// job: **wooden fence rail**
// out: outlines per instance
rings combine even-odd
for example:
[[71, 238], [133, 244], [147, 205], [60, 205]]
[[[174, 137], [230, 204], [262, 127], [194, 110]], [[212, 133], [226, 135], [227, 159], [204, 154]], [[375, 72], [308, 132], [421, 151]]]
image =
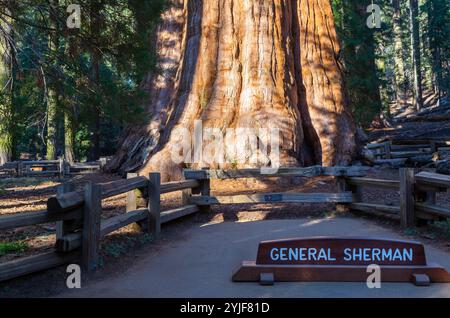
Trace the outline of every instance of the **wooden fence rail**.
[[100, 171], [107, 162], [106, 158], [101, 158], [98, 162], [78, 163], [70, 163], [63, 159], [65, 158], [61, 158], [57, 160], [22, 161], [9, 162], [0, 167], [0, 177], [43, 177], [56, 176], [62, 178], [66, 176]]
[[412, 168], [401, 168], [399, 172], [399, 180], [384, 180], [368, 178], [356, 178], [354, 177], [346, 178], [345, 181], [349, 186], [354, 186], [353, 191], [361, 193], [361, 187], [375, 187], [385, 189], [391, 189], [399, 192], [399, 202], [398, 206], [368, 203], [362, 202], [360, 197], [349, 205], [351, 209], [384, 216], [391, 218], [400, 220], [402, 226], [406, 228], [425, 223], [430, 220], [438, 220], [444, 218], [450, 218], [450, 208], [436, 204], [436, 197], [437, 193], [446, 191], [450, 186], [450, 176], [423, 171], [416, 174], [416, 169]]
[[[53, 251], [0, 264], [0, 282], [27, 274], [72, 262], [79, 262], [85, 270], [95, 270], [98, 266], [100, 243], [103, 237], [121, 228], [131, 224], [137, 224], [141, 230], [157, 238], [160, 234], [162, 224], [198, 212], [209, 211], [212, 205], [221, 204], [288, 203], [310, 202], [317, 203], [335, 203], [353, 210], [385, 216], [399, 220], [404, 227], [413, 226], [423, 221], [450, 217], [450, 209], [436, 204], [436, 193], [446, 191], [450, 186], [450, 177], [428, 172], [415, 173], [413, 169], [400, 169], [400, 180], [385, 180], [366, 177], [368, 168], [360, 167], [310, 167], [306, 168], [282, 168], [277, 171], [263, 171], [259, 169], [229, 170], [185, 170], [183, 181], [160, 183], [160, 173], [152, 173], [147, 177], [129, 174], [126, 179], [102, 184], [88, 184], [83, 191], [74, 191], [69, 183], [62, 185], [58, 191], [58, 195], [48, 199], [46, 211], [0, 216], [0, 230], [52, 222], [57, 222], [56, 233], [56, 242]], [[273, 193], [225, 196], [211, 196], [210, 180], [216, 178], [222, 179], [256, 177], [289, 177], [291, 176], [313, 177], [318, 176], [332, 176], [337, 179], [338, 193]], [[400, 197], [398, 206], [362, 202], [362, 188], [367, 186], [399, 191]], [[126, 213], [105, 220], [101, 218], [102, 208], [102, 200], [126, 193]], [[182, 191], [182, 207], [161, 212], [161, 194]]]
[[[49, 198], [47, 202], [47, 210], [0, 217], [0, 230], [9, 229], [52, 222], [57, 222], [56, 241], [53, 251], [0, 264], [0, 282], [53, 267], [72, 262], [80, 263], [85, 270], [95, 270], [98, 266], [100, 242], [103, 237], [121, 228], [134, 223], [138, 224], [142, 230], [157, 238], [162, 224], [199, 211], [199, 207], [186, 201], [184, 206], [176, 209], [160, 212], [160, 197], [162, 193], [191, 190], [200, 186], [201, 182], [194, 180], [186, 180], [161, 184], [159, 173], [152, 173], [147, 177], [130, 174], [128, 179], [101, 184], [88, 183], [83, 191], [67, 191], [71, 188], [66, 184], [59, 189], [57, 196]], [[102, 208], [101, 204], [103, 199], [126, 193], [126, 213], [104, 220], [101, 217]]]
[[392, 163], [403, 164], [408, 160], [422, 160], [419, 158], [429, 157], [430, 162], [433, 154], [441, 150], [450, 150], [450, 141], [446, 140], [437, 140], [430, 139], [426, 140], [397, 140], [378, 143], [372, 143], [367, 145], [366, 148], [372, 152], [375, 158], [375, 164]]

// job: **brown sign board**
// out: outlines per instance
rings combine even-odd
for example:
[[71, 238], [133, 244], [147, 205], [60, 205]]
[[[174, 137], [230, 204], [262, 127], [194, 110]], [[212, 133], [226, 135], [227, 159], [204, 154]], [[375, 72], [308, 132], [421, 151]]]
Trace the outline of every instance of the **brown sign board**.
[[287, 282], [291, 281], [330, 282], [365, 282], [370, 274], [367, 267], [372, 264], [380, 266], [382, 282], [412, 282], [418, 285], [422, 285], [433, 282], [438, 283], [450, 283], [450, 274], [440, 265], [427, 263], [424, 247], [421, 243], [378, 238], [350, 237], [313, 237], [311, 238], [297, 238], [272, 241], [263, 241], [259, 245], [256, 261], [243, 261], [242, 266], [233, 274], [233, 282], [259, 282], [264, 285], [269, 285], [276, 281]]
[[419, 243], [393, 240], [360, 238], [316, 237], [315, 238], [293, 239], [260, 242], [256, 262], [256, 264], [262, 265], [368, 265], [372, 264], [383, 265], [426, 265], [426, 259], [423, 245]]

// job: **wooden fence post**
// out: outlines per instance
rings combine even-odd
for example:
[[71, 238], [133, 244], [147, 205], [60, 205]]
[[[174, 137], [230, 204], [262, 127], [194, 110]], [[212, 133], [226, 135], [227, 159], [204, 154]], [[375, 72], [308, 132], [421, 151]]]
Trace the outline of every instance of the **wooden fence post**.
[[65, 174], [65, 161], [63, 156], [59, 158], [58, 166], [59, 168], [59, 178], [62, 179], [64, 178]]
[[184, 189], [183, 191], [182, 189], [181, 201], [183, 206], [186, 206], [191, 204], [190, 201], [192, 190], [190, 189]]
[[[192, 194], [199, 194], [202, 196], [210, 196], [210, 179], [208, 175], [203, 179], [201, 179], [197, 181], [201, 184], [197, 187], [192, 189]], [[204, 206], [199, 206], [199, 211], [207, 213], [211, 211], [211, 207], [210, 205], [206, 205]], [[202, 170], [206, 171], [210, 169], [208, 168], [202, 168]]]
[[154, 235], [155, 239], [160, 236], [161, 228], [160, 208], [161, 186], [161, 178], [160, 173], [149, 173], [148, 200], [148, 207], [149, 213], [148, 228], [150, 232]]
[[[361, 202], [362, 200], [362, 196], [361, 187], [360, 187], [356, 185], [352, 185], [348, 183], [346, 177], [342, 176], [343, 177], [336, 177], [336, 180], [338, 193], [348, 192], [352, 192], [353, 194], [353, 200], [356, 204], [356, 202]], [[336, 207], [336, 211], [341, 213], [344, 212], [349, 212], [350, 209], [348, 204], [337, 204]]]
[[90, 271], [97, 269], [98, 263], [100, 244], [100, 236], [101, 214], [102, 209], [101, 204], [102, 199], [101, 195], [102, 187], [100, 185], [90, 183], [85, 186], [84, 203], [84, 221], [82, 235], [82, 264], [84, 269]]
[[[136, 191], [129, 191], [128, 193], [127, 191], [126, 204], [126, 212], [137, 210], [137, 196], [135, 192]], [[137, 177], [139, 175], [136, 173], [127, 173], [127, 179], [129, 179]]]
[[[102, 157], [99, 159], [100, 165], [100, 171], [104, 171], [105, 168], [107, 164], [107, 159], [106, 157]], [[137, 174], [136, 175], [137, 177]]]
[[[75, 222], [78, 223], [78, 220], [70, 220], [68, 221], [58, 221], [56, 224], [56, 239], [57, 241], [62, 238], [73, 230], [74, 224]], [[63, 195], [64, 193], [73, 192], [74, 190], [74, 184], [70, 183], [65, 183], [57, 187], [57, 196]]]
[[17, 175], [18, 177], [22, 177], [22, 174], [23, 164], [20, 160], [17, 165]]
[[68, 161], [66, 161], [65, 166], [65, 174], [68, 176], [70, 176], [71, 170], [71, 165], [73, 162], [72, 163]]
[[[136, 189], [131, 191], [127, 192], [126, 203], [126, 213], [142, 208], [148, 208], [148, 190], [143, 191], [142, 189]], [[145, 231], [149, 231], [148, 221], [143, 221], [137, 223], [139, 227], [139, 230]], [[138, 173], [127, 173], [127, 179], [135, 178], [139, 176]]]
[[[337, 189], [339, 193], [346, 192], [348, 188], [348, 185], [346, 181], [345, 177], [337, 177], [336, 179]], [[340, 204], [336, 204], [336, 210], [338, 213], [342, 213], [350, 211], [347, 205]]]
[[[419, 203], [423, 203], [431, 205], [435, 205], [436, 203], [437, 197], [437, 193], [439, 192], [439, 188], [433, 189], [433, 187], [429, 187], [429, 189], [415, 189], [415, 201]], [[416, 214], [416, 225], [419, 226], [424, 226], [428, 224], [428, 221], [437, 220], [441, 219], [438, 217], [439, 216], [420, 213], [419, 212], [417, 216]]]
[[388, 141], [384, 143], [385, 158], [388, 159], [392, 159], [391, 150], [391, 143], [392, 142]]
[[438, 148], [436, 142], [434, 141], [430, 141], [430, 149], [432, 154], [436, 153], [437, 151], [438, 153]]
[[414, 207], [415, 203], [414, 196], [414, 173], [415, 173], [413, 168], [400, 168], [400, 214], [401, 226], [404, 228], [413, 227], [415, 224], [415, 214]]

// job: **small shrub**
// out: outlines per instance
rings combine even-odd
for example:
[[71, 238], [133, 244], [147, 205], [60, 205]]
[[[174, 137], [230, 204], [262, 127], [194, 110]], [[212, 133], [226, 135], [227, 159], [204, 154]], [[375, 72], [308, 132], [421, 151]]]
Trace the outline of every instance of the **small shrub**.
[[112, 243], [114, 244], [110, 244], [105, 247], [105, 253], [109, 256], [113, 256], [111, 257], [117, 258], [126, 251], [126, 246], [125, 246], [122, 244], [118, 244]]
[[154, 239], [155, 238], [151, 235], [146, 233], [141, 236], [140, 235], [139, 242], [142, 246], [143, 245], [153, 241]]
[[417, 235], [417, 230], [413, 228], [408, 228], [404, 230], [404, 234], [408, 236], [412, 236]]
[[0, 242], [0, 256], [7, 255], [5, 254], [17, 252], [22, 252], [28, 247], [27, 243], [23, 242]]

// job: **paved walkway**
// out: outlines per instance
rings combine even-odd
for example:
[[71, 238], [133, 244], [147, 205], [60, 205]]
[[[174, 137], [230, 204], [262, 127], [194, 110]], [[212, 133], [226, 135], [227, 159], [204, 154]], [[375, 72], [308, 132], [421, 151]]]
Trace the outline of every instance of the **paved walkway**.
[[[87, 285], [80, 290], [70, 292], [60, 296], [83, 297], [243, 297], [412, 297], [450, 297], [450, 284], [435, 284], [429, 287], [417, 287], [411, 284], [383, 283], [381, 289], [368, 289], [365, 283], [277, 283], [273, 286], [265, 287], [255, 283], [234, 283], [230, 281], [234, 270], [238, 268], [242, 260], [255, 260], [258, 243], [263, 240], [286, 238], [328, 235], [343, 236], [371, 236], [375, 237], [400, 238], [396, 233], [360, 219], [346, 218], [332, 219], [308, 220], [280, 220], [237, 223], [206, 224], [193, 229], [186, 239], [168, 243], [147, 257], [141, 258], [124, 273], [117, 277]], [[427, 261], [439, 263], [450, 271], [450, 253], [426, 245]]]

